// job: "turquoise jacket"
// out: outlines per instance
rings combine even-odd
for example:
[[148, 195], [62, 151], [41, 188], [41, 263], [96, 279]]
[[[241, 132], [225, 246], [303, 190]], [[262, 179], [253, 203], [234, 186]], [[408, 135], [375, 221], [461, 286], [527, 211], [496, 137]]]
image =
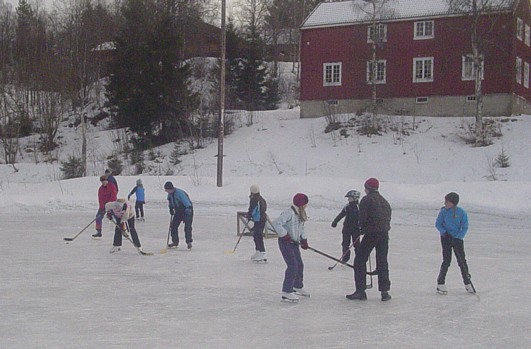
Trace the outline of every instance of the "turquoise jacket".
[[436, 220], [435, 226], [442, 236], [446, 233], [450, 234], [453, 238], [457, 238], [463, 240], [468, 230], [468, 217], [466, 211], [460, 207], [456, 207], [447, 209], [443, 206], [440, 211]]

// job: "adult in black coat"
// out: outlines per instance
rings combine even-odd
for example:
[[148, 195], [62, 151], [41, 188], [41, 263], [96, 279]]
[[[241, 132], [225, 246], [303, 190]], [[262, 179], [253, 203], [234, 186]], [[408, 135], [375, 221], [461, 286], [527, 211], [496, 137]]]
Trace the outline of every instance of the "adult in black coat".
[[391, 299], [389, 292], [390, 288], [390, 283], [387, 257], [390, 225], [392, 209], [386, 199], [379, 192], [379, 181], [375, 178], [369, 178], [365, 183], [365, 191], [366, 195], [362, 199], [359, 206], [359, 218], [361, 233], [364, 236], [354, 259], [354, 275], [356, 290], [353, 294], [347, 295], [347, 298], [353, 300], [366, 300], [367, 298], [365, 291], [366, 287], [366, 264], [372, 250], [376, 248], [376, 269], [378, 272], [378, 285], [382, 301], [387, 301]]

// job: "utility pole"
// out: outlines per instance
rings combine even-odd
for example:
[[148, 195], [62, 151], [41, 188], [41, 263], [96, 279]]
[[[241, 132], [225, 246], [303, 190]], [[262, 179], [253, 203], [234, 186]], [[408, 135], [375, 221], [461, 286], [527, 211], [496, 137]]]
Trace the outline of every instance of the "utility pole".
[[225, 78], [226, 44], [226, 32], [225, 28], [226, 8], [226, 0], [222, 0], [221, 15], [221, 62], [220, 91], [220, 109], [218, 141], [217, 170], [217, 186], [222, 188], [223, 176], [223, 149], [224, 131], [225, 97]]

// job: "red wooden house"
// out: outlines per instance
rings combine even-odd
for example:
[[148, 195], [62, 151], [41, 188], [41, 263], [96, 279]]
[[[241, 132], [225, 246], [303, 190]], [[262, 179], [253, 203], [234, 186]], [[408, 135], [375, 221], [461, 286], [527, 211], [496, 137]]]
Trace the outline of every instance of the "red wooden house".
[[[447, 0], [391, 0], [376, 21], [366, 9], [366, 0], [320, 3], [304, 22], [301, 28], [301, 80], [300, 85], [301, 117], [317, 117], [331, 113], [354, 113], [366, 110], [372, 99], [373, 86], [372, 79], [376, 82], [377, 100], [380, 112], [390, 114], [449, 116], [474, 115], [476, 106], [475, 99], [475, 88], [470, 27], [472, 19], [467, 13], [450, 11]], [[483, 115], [531, 114], [531, 95], [529, 77], [531, 58], [530, 35], [531, 19], [530, 0], [493, 0], [505, 3], [482, 15], [478, 22], [484, 46], [482, 50], [483, 64], [482, 92], [483, 96]], [[372, 40], [375, 36], [379, 40], [374, 61]], [[371, 70], [376, 61], [375, 74], [369, 74]]]

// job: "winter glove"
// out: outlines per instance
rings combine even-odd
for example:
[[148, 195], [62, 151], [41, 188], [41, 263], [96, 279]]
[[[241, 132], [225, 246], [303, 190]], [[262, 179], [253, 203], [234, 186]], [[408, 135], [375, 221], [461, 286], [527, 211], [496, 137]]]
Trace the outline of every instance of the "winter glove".
[[291, 241], [291, 236], [290, 238], [289, 234], [287, 234], [281, 238], [283, 241], [290, 243]]
[[108, 219], [112, 221], [113, 220], [113, 216], [111, 211], [108, 211], [106, 215]]
[[127, 200], [130, 200], [130, 195], [128, 195]]
[[175, 209], [174, 208], [170, 208], [169, 211], [170, 215], [173, 215], [171, 216], [175, 215]]
[[303, 239], [300, 241], [300, 245], [302, 249], [307, 250], [309, 246], [308, 245], [307, 239]]
[[333, 221], [331, 225], [332, 228], [336, 228], [337, 226], [337, 222], [335, 221]]

